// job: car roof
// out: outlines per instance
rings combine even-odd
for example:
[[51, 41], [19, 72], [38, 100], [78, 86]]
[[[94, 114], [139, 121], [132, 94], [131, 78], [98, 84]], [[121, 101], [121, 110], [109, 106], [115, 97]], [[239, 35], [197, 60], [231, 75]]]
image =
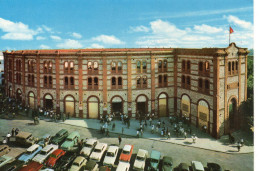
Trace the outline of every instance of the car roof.
[[33, 134], [29, 132], [18, 131], [20, 132], [15, 136], [18, 137], [27, 137]]
[[160, 157], [161, 153], [159, 151], [153, 150], [152, 149], [151, 156], [149, 157], [153, 158], [157, 158], [156, 159]]
[[41, 138], [47, 138], [51, 136], [50, 134], [46, 134]]
[[74, 161], [74, 162], [79, 163], [86, 158], [83, 157], [81, 156], [78, 156]]
[[128, 145], [128, 144], [124, 146], [123, 149], [125, 151], [130, 151], [132, 147], [132, 145]]
[[76, 136], [79, 136], [79, 133], [76, 131], [73, 132], [66, 138], [71, 139], [72, 139]]
[[128, 167], [130, 167], [130, 164], [126, 162], [119, 162], [117, 169], [119, 169], [123, 170]]
[[40, 146], [39, 144], [34, 144], [28, 148], [27, 151], [30, 152], [34, 151], [34, 150]]
[[201, 162], [197, 161], [192, 161], [191, 163], [193, 164], [196, 169], [200, 170], [204, 170], [204, 168]]
[[87, 139], [86, 143], [89, 144], [94, 144], [94, 142], [98, 141], [95, 139]]
[[139, 149], [137, 155], [138, 156], [144, 157], [148, 152], [147, 150]]
[[105, 145], [107, 144], [105, 143], [98, 143], [95, 148], [96, 149], [100, 149]]
[[64, 150], [60, 149], [57, 149], [51, 154], [57, 155]]
[[91, 160], [89, 160], [86, 164], [85, 169], [93, 169], [97, 163], [95, 161]]
[[47, 151], [51, 148], [57, 146], [57, 145], [50, 144], [46, 146], [41, 150], [43, 151]]
[[64, 132], [68, 132], [67, 131], [66, 129], [62, 129], [56, 134], [60, 134]]
[[106, 151], [109, 152], [114, 152], [116, 150], [120, 148], [116, 146], [109, 146], [108, 150]]

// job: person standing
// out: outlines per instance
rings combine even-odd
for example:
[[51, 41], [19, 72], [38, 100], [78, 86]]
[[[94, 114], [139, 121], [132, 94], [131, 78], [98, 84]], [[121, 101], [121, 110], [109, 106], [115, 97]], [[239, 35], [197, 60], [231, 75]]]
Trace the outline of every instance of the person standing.
[[137, 129], [137, 138], [139, 138], [139, 131]]
[[152, 120], [151, 116], [149, 120], [150, 126], [152, 125]]
[[244, 144], [244, 140], [242, 139], [240, 140], [241, 146], [241, 148]]
[[107, 127], [106, 132], [106, 136], [110, 137], [109, 136], [109, 129]]
[[184, 135], [185, 140], [187, 137], [187, 132], [185, 130]]
[[240, 151], [241, 145], [239, 141], [237, 145], [238, 153]]
[[119, 134], [118, 138], [119, 144], [120, 145], [122, 140]]
[[5, 137], [2, 142], [3, 145], [7, 144], [7, 139]]
[[167, 137], [168, 135], [167, 139], [170, 139], [170, 131], [168, 131]]
[[113, 123], [112, 126], [112, 131], [114, 131], [115, 127], [115, 123]]
[[154, 125], [152, 125], [152, 129], [151, 132], [153, 135], [154, 131]]
[[6, 136], [7, 138], [8, 144], [10, 141], [11, 133], [10, 135], [9, 131]]
[[12, 132], [12, 137], [16, 136], [15, 135], [15, 129], [13, 128], [11, 132]]
[[143, 136], [143, 129], [140, 129], [141, 135], [142, 138]]
[[18, 127], [17, 129], [16, 127], [15, 134], [16, 135], [17, 135], [19, 131]]

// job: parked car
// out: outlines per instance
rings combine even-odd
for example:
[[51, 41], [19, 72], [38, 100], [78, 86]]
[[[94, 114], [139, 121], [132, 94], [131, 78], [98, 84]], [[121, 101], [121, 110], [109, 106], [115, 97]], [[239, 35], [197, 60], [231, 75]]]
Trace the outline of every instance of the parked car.
[[55, 136], [51, 138], [51, 142], [50, 143], [58, 145], [62, 143], [67, 137], [68, 135], [68, 131], [65, 129], [61, 129], [58, 133], [57, 132]]
[[61, 149], [65, 150], [66, 151], [73, 151], [77, 149], [78, 141], [80, 138], [80, 134], [76, 131], [72, 132], [66, 139], [65, 142], [61, 145]]
[[187, 163], [180, 163], [178, 167], [178, 171], [190, 171], [189, 166]]
[[101, 162], [100, 161], [104, 153], [107, 148], [108, 145], [105, 143], [98, 143], [93, 151], [90, 156], [90, 160], [91, 159], [97, 162]]
[[25, 153], [21, 155], [21, 156], [17, 159], [26, 163], [33, 158], [36, 154], [42, 150], [42, 146], [41, 146], [37, 144], [34, 144], [28, 148]]
[[111, 169], [107, 166], [101, 166], [99, 169], [99, 171], [111, 171]]
[[204, 168], [201, 162], [197, 161], [192, 161], [191, 164], [193, 171], [204, 171]]
[[98, 140], [94, 139], [87, 139], [85, 143], [84, 142], [84, 147], [81, 149], [80, 154], [86, 157], [89, 157], [91, 153], [94, 149], [97, 144], [98, 142], [99, 144]]
[[0, 145], [0, 156], [2, 156], [10, 152], [11, 150], [11, 148], [7, 145]]
[[51, 139], [51, 135], [50, 134], [46, 134], [41, 138], [40, 139], [38, 143], [40, 146], [44, 147], [46, 142], [47, 145], [48, 143], [49, 145], [49, 143]]
[[48, 145], [42, 149], [40, 153], [35, 156], [32, 160], [37, 162], [42, 163], [46, 160], [49, 155], [57, 149], [58, 149], [58, 145], [51, 144], [49, 145]]
[[117, 167], [116, 171], [129, 171], [130, 169], [130, 164], [126, 162], [119, 162], [118, 166]]
[[91, 160], [89, 161], [88, 161], [84, 167], [83, 166], [84, 171], [99, 171], [98, 167], [99, 167], [97, 163], [95, 161]]
[[32, 134], [32, 133], [20, 131], [16, 136], [16, 142], [22, 145], [29, 146], [33, 145], [34, 144], [38, 141], [38, 138], [33, 137]]
[[43, 164], [33, 161], [31, 162], [26, 166], [25, 166], [21, 169], [18, 171], [39, 171], [43, 166]]
[[132, 154], [133, 149], [133, 145], [130, 145], [128, 144], [124, 146], [121, 154], [119, 160], [121, 161], [130, 162], [130, 161]]
[[15, 158], [5, 155], [4, 155], [0, 157], [0, 167], [1, 167], [8, 163], [13, 161], [14, 159]]
[[148, 167], [148, 170], [159, 170], [159, 166], [158, 168], [161, 156], [161, 153], [159, 151], [153, 150], [152, 151], [150, 157], [151, 158], [150, 163]]
[[164, 156], [162, 160], [162, 171], [173, 171], [174, 168], [173, 161], [172, 157], [168, 156]]
[[139, 170], [137, 171], [141, 170], [144, 170], [145, 166], [145, 163], [148, 156], [148, 152], [147, 150], [139, 149], [135, 160], [133, 168], [135, 170]]
[[77, 154], [75, 153], [70, 152], [66, 152], [64, 156], [59, 159], [56, 163], [54, 167], [56, 171], [57, 170], [60, 170], [67, 171], [70, 166], [77, 156]]
[[114, 166], [115, 161], [119, 150], [119, 147], [117, 146], [109, 146], [109, 147], [106, 153], [103, 163], [103, 165]]
[[50, 156], [45, 163], [46, 166], [52, 168], [53, 168], [59, 158], [65, 155], [66, 152], [60, 149], [55, 150], [51, 155], [50, 153]]
[[219, 164], [215, 163], [207, 163], [207, 167], [209, 171], [223, 171], [223, 170]]
[[17, 171], [21, 169], [23, 167], [24, 163], [23, 161], [16, 160], [10, 163], [5, 164], [5, 165], [0, 168], [1, 171]]
[[85, 157], [79, 156], [73, 161], [73, 162], [69, 170], [70, 171], [77, 171], [81, 170], [81, 168], [85, 166], [87, 162], [87, 159], [83, 158]]

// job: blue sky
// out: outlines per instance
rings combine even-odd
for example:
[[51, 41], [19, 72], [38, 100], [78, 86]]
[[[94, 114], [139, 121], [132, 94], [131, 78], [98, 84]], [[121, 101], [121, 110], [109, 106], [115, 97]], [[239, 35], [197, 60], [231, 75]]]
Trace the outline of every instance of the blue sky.
[[215, 47], [226, 47], [228, 44], [229, 24], [235, 30], [231, 37], [231, 41], [242, 47], [253, 48], [253, 0], [184, 0], [180, 1], [172, 0], [141, 0], [99, 0], [95, 1], [79, 0], [10, 0], [0, 0], [0, 50], [39, 49], [87, 48], [128, 48], [151, 47], [175, 47], [192, 48]]

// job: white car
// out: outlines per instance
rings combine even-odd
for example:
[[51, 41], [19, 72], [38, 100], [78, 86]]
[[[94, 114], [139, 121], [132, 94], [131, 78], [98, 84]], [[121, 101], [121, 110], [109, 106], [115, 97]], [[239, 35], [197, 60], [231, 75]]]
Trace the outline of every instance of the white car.
[[94, 139], [89, 139], [85, 142], [84, 146], [80, 152], [80, 155], [82, 155], [86, 157], [89, 157], [91, 153], [94, 149], [97, 144], [98, 142], [99, 144], [98, 140]]
[[134, 170], [144, 170], [145, 166], [145, 163], [148, 156], [148, 152], [147, 150], [139, 149], [134, 163]]
[[101, 162], [100, 161], [104, 153], [107, 148], [108, 145], [105, 143], [98, 143], [93, 151], [90, 156], [90, 160], [91, 159], [97, 162]]
[[116, 171], [129, 171], [130, 169], [130, 164], [127, 162], [119, 162], [118, 166], [117, 167]]
[[119, 147], [117, 146], [109, 146], [108, 151], [107, 149], [106, 155], [103, 162], [103, 165], [114, 166], [115, 161], [119, 150]]
[[35, 156], [32, 160], [39, 163], [43, 163], [51, 153], [55, 151], [57, 148], [58, 150], [58, 145], [51, 144], [46, 146], [40, 151], [40, 153]]
[[73, 162], [71, 167], [70, 167], [69, 171], [77, 171], [81, 170], [81, 168], [85, 166], [87, 162], [87, 159], [83, 158], [85, 157], [79, 156], [73, 161]]
[[191, 162], [192, 170], [195, 171], [204, 171], [204, 168], [201, 162], [197, 161], [193, 161]]

